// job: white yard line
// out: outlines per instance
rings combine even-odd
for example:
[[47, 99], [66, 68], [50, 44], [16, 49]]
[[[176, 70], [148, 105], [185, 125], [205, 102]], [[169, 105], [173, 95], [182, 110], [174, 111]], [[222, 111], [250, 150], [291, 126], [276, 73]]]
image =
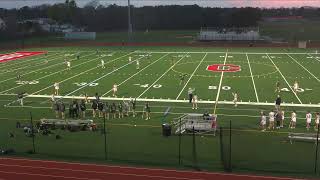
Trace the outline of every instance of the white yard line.
[[201, 64], [204, 60], [208, 54], [209, 53], [206, 53], [203, 58], [202, 58], [200, 62], [191, 75], [188, 80], [185, 84], [184, 86], [179, 93], [176, 98], [176, 100], [179, 99], [179, 98], [190, 81], [200, 66]]
[[[214, 110], [213, 114], [217, 113], [216, 112], [216, 110], [218, 103], [221, 90], [221, 87], [224, 74], [224, 71], [221, 72], [221, 73], [219, 85], [217, 94], [215, 102], [216, 102], [214, 106]], [[227, 60], [228, 54], [228, 49], [226, 53], [225, 51], [225, 55], [224, 64], [225, 65]]]
[[87, 85], [82, 86], [75, 90], [74, 90], [71, 92], [65, 95], [66, 96], [68, 96], [88, 86], [93, 83], [95, 83], [100, 80], [108, 76], [121, 69], [135, 62], [140, 59], [144, 58], [145, 57], [141, 57], [137, 59], [125, 64], [106, 74], [94, 80], [89, 83], [87, 83]]
[[[16, 68], [15, 69], [7, 68], [5, 68], [10, 70], [8, 71], [7, 71], [0, 73], [0, 75], [13, 72], [19, 70], [27, 68], [31, 66], [32, 68], [35, 67], [40, 66], [45, 64], [43, 63], [39, 63], [35, 64], [31, 64], [24, 66], [23, 64], [22, 67]], [[54, 59], [42, 57], [42, 59], [47, 59], [49, 63], [50, 62], [55, 60]], [[4, 67], [0, 67], [1, 68], [2, 68]], [[55, 55], [54, 57], [56, 57]], [[49, 59], [51, 60], [48, 60]]]
[[301, 104], [303, 104], [299, 97], [298, 98], [297, 93], [294, 92], [294, 91], [284, 76], [280, 70], [273, 61], [268, 54], [267, 52], [266, 54], [267, 56], [277, 70], [285, 81], [288, 86], [292, 92], [296, 97], [300, 103]]
[[[45, 78], [59, 73], [65, 71], [67, 71], [67, 69], [62, 69], [62, 70], [54, 72], [55, 73], [51, 73], [45, 76], [40, 77], [42, 78], [34, 79], [35, 80], [40, 80]], [[24, 86], [27, 84], [21, 84], [23, 85], [16, 86], [14, 87], [0, 92], [0, 94], [7, 92], [14, 89], [18, 88], [22, 86]], [[99, 58], [96, 58], [88, 61], [86, 61], [84, 62], [71, 67], [72, 68], [74, 68], [80, 66], [80, 65], [88, 63], [97, 59]], [[91, 54], [90, 55], [86, 55], [86, 56], [90, 56]], [[61, 64], [60, 62], [59, 64]]]
[[[130, 76], [130, 77], [118, 84], [117, 83], [118, 88], [120, 86], [129, 80], [134, 77], [141, 72], [157, 62], [167, 56], [169, 54], [164, 54], [166, 55], [162, 56], [155, 61], [150, 64], [134, 74]], [[111, 89], [105, 93], [102, 95], [101, 95], [102, 97], [111, 92], [113, 90]]]
[[[149, 101], [147, 102], [172, 103], [184, 103], [188, 104], [189, 102], [188, 100], [184, 100], [166, 99], [156, 99], [140, 98], [135, 99], [140, 102], [144, 102]], [[302, 104], [286, 103], [282, 103], [281, 106], [286, 107], [303, 107], [307, 108], [310, 107], [319, 108], [320, 104]], [[239, 105], [243, 105], [262, 106], [274, 106], [274, 102], [270, 103], [244, 102], [238, 102]], [[130, 100], [132, 99], [130, 97], [126, 98], [106, 97], [102, 97], [99, 99], [104, 100], [117, 101]], [[74, 96], [69, 95], [65, 96], [55, 96], [56, 98], [63, 99], [83, 99], [86, 97], [82, 96]], [[53, 96], [49, 95], [30, 95], [27, 97], [32, 98], [47, 98], [49, 99]], [[201, 104], [216, 104], [216, 101], [211, 101], [199, 100], [198, 103]], [[234, 101], [218, 101], [218, 104], [234, 105]], [[93, 100], [96, 98], [94, 97], [88, 97], [88, 99]]]
[[[101, 68], [97, 66], [92, 68], [91, 68], [76, 75], [70, 77], [59, 82], [60, 83], [62, 83], [69, 80], [79, 76], [83, 74], [98, 68]], [[135, 52], [130, 52], [132, 53], [129, 53], [120, 57], [116, 58], [112, 60], [108, 61], [107, 61], [106, 65], [107, 64], [111, 63], [115, 61], [131, 54]], [[50, 86], [48, 86], [44, 88], [33, 93], [31, 93], [31, 95], [36, 94], [38, 94], [40, 92], [53, 87], [51, 84]], [[97, 57], [99, 58], [94, 58], [97, 59], [102, 58], [104, 57]]]
[[257, 102], [259, 102], [259, 98], [257, 92], [255, 82], [254, 80], [252, 71], [251, 66], [248, 55], [247, 53], [246, 56], [248, 63], [251, 76], [254, 89], [256, 97]]
[[287, 55], [299, 65], [312, 76], [319, 82], [320, 82], [319, 78], [317, 77], [306, 68], [301, 64], [294, 58], [288, 54]]
[[165, 75], [177, 64], [184, 58], [188, 55], [188, 53], [183, 56], [175, 63], [166, 71], [156, 80], [144, 91], [137, 97], [139, 98], [144, 94], [152, 87], [154, 86], [152, 85], [154, 85]]
[[[23, 76], [36, 72], [46, 69], [56, 66], [61, 65], [59, 64], [64, 64], [64, 62], [59, 63], [55, 64], [54, 64], [46, 67], [35, 70], [22, 74], [20, 75]], [[16, 77], [11, 77], [13, 78], [9, 78], [5, 80], [1, 81], [0, 82], [1, 83], [14, 79], [16, 79]], [[95, 53], [91, 53], [91, 54], [83, 56], [84, 57], [90, 56], [91, 55]], [[62, 57], [56, 57], [51, 60], [57, 59]]]

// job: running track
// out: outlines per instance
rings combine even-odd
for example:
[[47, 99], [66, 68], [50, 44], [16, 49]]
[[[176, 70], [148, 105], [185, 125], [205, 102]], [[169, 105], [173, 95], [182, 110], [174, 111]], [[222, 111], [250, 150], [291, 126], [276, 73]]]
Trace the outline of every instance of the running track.
[[281, 178], [273, 177], [255, 176], [231, 174], [215, 173], [199, 172], [158, 169], [127, 167], [117, 166], [101, 165], [87, 164], [73, 163], [53, 161], [35, 160], [18, 158], [0, 157], [0, 180], [55, 180], [59, 179], [72, 180], [295, 180], [291, 178]]

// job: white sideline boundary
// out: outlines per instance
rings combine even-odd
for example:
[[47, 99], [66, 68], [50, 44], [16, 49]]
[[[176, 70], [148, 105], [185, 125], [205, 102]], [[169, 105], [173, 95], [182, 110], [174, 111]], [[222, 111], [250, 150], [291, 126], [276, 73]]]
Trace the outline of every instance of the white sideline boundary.
[[254, 80], [252, 71], [251, 66], [248, 55], [247, 53], [246, 56], [248, 63], [250, 72], [253, 85], [256, 97], [257, 102], [259, 103], [259, 99], [258, 94], [256, 88], [255, 81]]
[[209, 53], [206, 53], [203, 58], [202, 58], [200, 62], [193, 72], [190, 77], [181, 90], [176, 98], [176, 100], [179, 99], [179, 98], [190, 81], [200, 66], [208, 54]]
[[[151, 102], [155, 102], [174, 103], [189, 103], [189, 101], [187, 100], [164, 99], [158, 99], [140, 98], [135, 99], [138, 101], [146, 102], [146, 101]], [[286, 103], [282, 103], [281, 106], [292, 107], [316, 107], [314, 108], [320, 107], [320, 103], [318, 104], [302, 104]], [[244, 105], [263, 106], [272, 106], [276, 105], [274, 103], [248, 102], [237, 102], [238, 105]], [[124, 101], [122, 100], [128, 101], [132, 99], [131, 97], [127, 98], [123, 97], [119, 98], [111, 97], [100, 97], [101, 100], [103, 100]], [[82, 96], [55, 96], [56, 98], [63, 99], [83, 99], [86, 97]], [[25, 98], [50, 98], [53, 96], [49, 95], [30, 95]], [[217, 101], [203, 100], [199, 100], [198, 103], [201, 104], [215, 104], [216, 102]], [[234, 101], [218, 101], [218, 104], [234, 105]], [[96, 98], [94, 97], [88, 97], [88, 99], [92, 100]]]

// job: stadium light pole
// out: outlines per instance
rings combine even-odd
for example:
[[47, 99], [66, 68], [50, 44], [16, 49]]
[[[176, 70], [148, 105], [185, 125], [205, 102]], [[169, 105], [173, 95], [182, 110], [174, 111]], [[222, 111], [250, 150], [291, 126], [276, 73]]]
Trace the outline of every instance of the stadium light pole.
[[131, 39], [132, 30], [131, 15], [131, 7], [130, 0], [128, 0], [128, 39], [129, 43]]

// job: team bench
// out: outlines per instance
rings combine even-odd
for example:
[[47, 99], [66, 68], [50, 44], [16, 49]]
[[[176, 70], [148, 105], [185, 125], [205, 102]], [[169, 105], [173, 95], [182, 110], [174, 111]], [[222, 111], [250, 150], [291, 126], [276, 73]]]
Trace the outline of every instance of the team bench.
[[317, 134], [305, 133], [289, 133], [288, 137], [290, 141], [291, 145], [293, 142], [294, 141], [299, 141], [314, 142], [316, 143], [317, 141]]

